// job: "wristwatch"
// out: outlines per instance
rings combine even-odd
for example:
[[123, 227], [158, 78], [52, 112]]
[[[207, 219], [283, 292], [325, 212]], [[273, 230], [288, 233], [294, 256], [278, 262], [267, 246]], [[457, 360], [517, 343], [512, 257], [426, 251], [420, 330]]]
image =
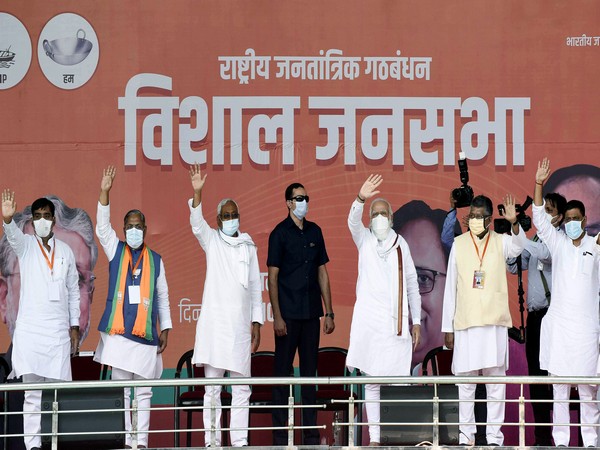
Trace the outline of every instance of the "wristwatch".
[[326, 317], [328, 317], [332, 319], [333, 321], [335, 316], [333, 312], [330, 313], [326, 313], [325, 316]]

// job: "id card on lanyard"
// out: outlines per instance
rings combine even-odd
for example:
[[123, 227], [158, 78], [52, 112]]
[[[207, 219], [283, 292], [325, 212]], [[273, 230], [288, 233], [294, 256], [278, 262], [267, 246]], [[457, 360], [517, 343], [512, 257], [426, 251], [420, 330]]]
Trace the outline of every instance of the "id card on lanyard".
[[488, 233], [486, 241], [482, 255], [480, 256], [478, 247], [473, 238], [472, 233], [470, 233], [471, 238], [473, 242], [477, 255], [480, 262], [479, 270], [474, 270], [473, 283], [472, 287], [475, 289], [484, 289], [485, 285], [485, 272], [482, 268], [482, 263], [489, 243], [490, 235], [489, 231]]
[[145, 246], [141, 251], [135, 266], [132, 265], [132, 256], [130, 252], [129, 266], [132, 276], [132, 281], [134, 284], [128, 286], [128, 296], [129, 304], [133, 305], [141, 303], [141, 295], [140, 286], [135, 284], [135, 280], [140, 276], [141, 270], [139, 266], [144, 256]]
[[56, 241], [52, 251], [49, 259], [47, 252], [44, 248], [36, 238], [37, 243], [50, 271], [50, 279], [47, 283], [48, 300], [55, 302], [60, 301], [61, 297], [60, 292], [61, 282], [53, 280], [53, 271], [55, 258], [56, 246]]

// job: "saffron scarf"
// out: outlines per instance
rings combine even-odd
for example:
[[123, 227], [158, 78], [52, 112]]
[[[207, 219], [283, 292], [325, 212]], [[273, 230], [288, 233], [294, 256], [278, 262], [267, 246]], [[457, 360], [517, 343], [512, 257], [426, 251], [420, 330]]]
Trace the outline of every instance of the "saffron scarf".
[[[132, 330], [132, 334], [150, 341], [153, 341], [152, 315], [153, 300], [155, 285], [155, 270], [153, 252], [145, 245], [139, 257], [142, 258], [142, 268], [140, 284], [140, 294], [141, 300], [137, 307], [136, 319]], [[124, 299], [129, 270], [132, 265], [132, 257], [130, 247], [124, 244], [120, 257], [119, 268], [115, 285], [116, 287], [113, 298], [111, 314], [106, 328], [106, 332], [111, 335], [125, 333], [125, 329], [123, 309]]]

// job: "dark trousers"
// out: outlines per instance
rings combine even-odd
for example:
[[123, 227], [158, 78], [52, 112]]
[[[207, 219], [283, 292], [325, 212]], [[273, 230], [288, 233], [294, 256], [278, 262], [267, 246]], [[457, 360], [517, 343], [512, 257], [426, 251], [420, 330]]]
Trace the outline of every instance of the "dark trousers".
[[[547, 308], [536, 311], [532, 311], [528, 313], [526, 325], [526, 355], [528, 366], [528, 372], [530, 376], [547, 376], [548, 372], [544, 370], [540, 369], [539, 357], [540, 347], [541, 322], [547, 311]], [[552, 403], [532, 403], [534, 418], [536, 424], [541, 423], [552, 423], [551, 415]], [[552, 400], [552, 389], [550, 385], [532, 384], [529, 387], [531, 400]], [[535, 425], [535, 445], [540, 446], [552, 446], [551, 435], [551, 426], [547, 425], [543, 426]]]
[[[274, 376], [286, 377], [293, 373], [293, 362], [297, 350], [299, 355], [300, 375], [304, 377], [316, 377], [317, 359], [320, 335], [320, 323], [319, 318], [305, 320], [293, 320], [285, 319], [287, 330], [287, 335], [279, 337], [275, 336]], [[287, 405], [289, 395], [289, 386], [276, 386], [273, 390], [273, 401], [275, 405]], [[302, 385], [301, 389], [302, 405], [314, 405], [316, 401], [316, 387], [312, 385]], [[273, 426], [280, 427], [287, 425], [288, 410], [274, 407], [272, 415]], [[313, 408], [302, 408], [302, 426], [315, 426], [317, 422], [317, 410]], [[303, 445], [318, 445], [320, 433], [316, 428], [309, 430], [303, 430]], [[273, 445], [287, 445], [287, 430], [273, 430]]]

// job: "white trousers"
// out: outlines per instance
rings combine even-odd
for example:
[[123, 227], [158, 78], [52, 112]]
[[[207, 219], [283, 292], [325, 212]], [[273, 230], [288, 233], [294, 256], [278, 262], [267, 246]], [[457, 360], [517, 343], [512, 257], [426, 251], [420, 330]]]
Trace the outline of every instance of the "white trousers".
[[[504, 422], [505, 410], [505, 405], [503, 401], [505, 400], [506, 388], [505, 384], [486, 384], [487, 400], [487, 422], [492, 424], [487, 425], [486, 430], [487, 445], [495, 444], [501, 446], [503, 445], [504, 437], [501, 431], [501, 426]], [[460, 424], [459, 428], [460, 432], [459, 444], [468, 444], [474, 442], [476, 431], [474, 407], [476, 384], [458, 384], [459, 400], [459, 420]], [[504, 366], [487, 368], [481, 370], [483, 376], [505, 376], [506, 372], [506, 367]], [[480, 372], [476, 370], [474, 371], [456, 373], [455, 376], [477, 376]]]
[[[234, 385], [232, 388], [232, 403], [230, 425], [231, 430], [230, 435], [231, 445], [237, 447], [248, 445], [248, 430], [239, 428], [248, 428], [249, 418], [249, 399], [252, 391], [248, 385]], [[221, 394], [222, 386], [211, 386], [207, 385], [205, 391], [203, 417], [204, 428], [216, 428], [220, 427], [221, 419]], [[223, 377], [226, 371], [204, 364], [205, 378], [219, 378]], [[213, 435], [213, 431], [205, 431], [205, 446], [211, 445]], [[216, 448], [221, 446], [221, 432], [217, 430], [214, 434]], [[244, 376], [240, 373], [230, 371], [230, 377], [235, 378]], [[211, 421], [212, 409], [213, 404], [215, 407], [215, 420], [214, 425]]]
[[380, 391], [380, 385], [376, 384], [365, 384], [365, 406], [368, 422], [373, 425], [369, 425], [369, 434], [370, 442], [376, 442], [380, 443]]
[[[24, 438], [24, 442], [27, 450], [29, 450], [34, 447], [41, 447], [41, 436], [38, 434], [41, 433], [41, 408], [42, 390], [24, 391], [23, 418]], [[23, 383], [55, 382], [61, 380], [47, 378], [33, 374], [23, 374]]]
[[[596, 398], [597, 385], [578, 385], [579, 396], [581, 401], [580, 408], [581, 432], [584, 447], [596, 447], [597, 439], [597, 432], [595, 426], [584, 426], [597, 424], [599, 419], [600, 413], [598, 409], [598, 404], [592, 403]], [[569, 401], [571, 389], [571, 385], [565, 384], [553, 384], [554, 401], [553, 406], [553, 424], [570, 424]], [[556, 446], [560, 445], [569, 446], [570, 442], [570, 429], [569, 425], [553, 425], [552, 435]]]
[[[138, 409], [137, 429], [139, 432], [137, 435], [137, 442], [138, 446], [142, 445], [148, 448], [148, 434], [147, 432], [149, 428], [152, 391], [151, 387], [136, 387], [134, 390], [134, 397], [137, 401]], [[144, 378], [134, 373], [113, 367], [111, 379], [116, 380], [143, 380]], [[128, 410], [131, 406], [131, 388], [124, 388], [124, 408]], [[126, 410], [125, 413], [125, 428], [127, 432], [132, 432], [132, 425], [131, 412]], [[131, 445], [134, 434], [126, 433], [126, 445]]]

